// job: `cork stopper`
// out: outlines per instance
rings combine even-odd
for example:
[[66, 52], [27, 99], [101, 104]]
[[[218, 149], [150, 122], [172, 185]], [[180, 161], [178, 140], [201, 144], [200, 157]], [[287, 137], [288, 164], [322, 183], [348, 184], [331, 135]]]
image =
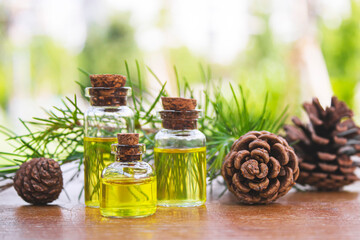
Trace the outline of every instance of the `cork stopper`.
[[139, 144], [139, 134], [135, 133], [119, 133], [118, 135], [117, 133], [118, 144], [114, 144], [115, 147], [116, 161], [120, 161], [124, 162], [129, 161], [137, 161], [141, 160], [142, 150], [144, 145], [143, 144]]
[[161, 97], [164, 110], [171, 110], [182, 111], [195, 110], [197, 103], [198, 102], [194, 99], [190, 99], [177, 97]]
[[159, 112], [162, 119], [162, 124], [164, 128], [169, 129], [177, 130], [196, 129], [197, 127], [197, 120], [199, 116], [199, 110], [196, 110], [197, 101], [195, 99], [191, 99], [175, 97], [163, 97], [162, 102], [164, 110]]
[[89, 98], [90, 96], [90, 102], [92, 106], [123, 106], [127, 104], [127, 93], [130, 88], [124, 87], [126, 83], [126, 77], [121, 75], [115, 74], [96, 74], [88, 76], [90, 77], [92, 87], [86, 89], [86, 93]]
[[122, 145], [137, 145], [139, 142], [139, 134], [135, 133], [121, 133], [117, 134], [118, 143]]
[[125, 86], [126, 81], [126, 77], [122, 75], [114, 74], [93, 74], [95, 75], [90, 75], [90, 78], [92, 87], [107, 87], [120, 88]]

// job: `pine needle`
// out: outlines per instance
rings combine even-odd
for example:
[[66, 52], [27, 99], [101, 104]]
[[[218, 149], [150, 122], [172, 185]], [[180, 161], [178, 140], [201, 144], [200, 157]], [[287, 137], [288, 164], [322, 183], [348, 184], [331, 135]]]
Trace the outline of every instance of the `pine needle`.
[[[262, 109], [258, 112], [249, 104], [241, 86], [234, 87], [230, 83], [231, 100], [227, 100], [219, 89], [210, 85], [211, 77], [211, 68], [199, 65], [201, 77], [205, 88], [201, 91], [202, 95], [199, 100], [203, 113], [203, 118], [199, 119], [200, 129], [207, 137], [207, 175], [211, 184], [219, 176], [223, 161], [235, 140], [249, 131], [257, 131], [266, 130], [277, 134], [287, 119], [287, 107], [278, 113], [272, 113], [268, 107], [270, 99], [267, 93], [264, 100]], [[76, 179], [83, 163], [83, 139], [84, 135], [83, 122], [84, 113], [79, 109], [76, 96], [72, 99], [64, 98], [61, 106], [55, 106], [49, 110], [45, 110], [46, 118], [35, 117], [30, 121], [20, 120], [27, 132], [23, 135], [19, 135], [4, 126], [0, 126], [0, 133], [7, 137], [6, 141], [12, 150], [8, 152], [0, 152], [0, 158], [5, 160], [7, 164], [0, 165], [0, 181], [13, 178], [15, 172], [22, 163], [36, 157], [43, 157], [52, 158], [62, 164], [76, 161], [78, 171], [70, 180]], [[167, 96], [166, 83], [162, 83], [153, 71], [149, 67], [145, 68], [156, 80], [161, 85], [161, 89], [154, 97], [146, 92], [144, 73], [138, 61], [135, 62], [137, 77], [137, 86], [132, 77], [129, 64], [125, 60], [125, 67], [129, 86], [132, 88], [131, 96], [132, 100], [131, 104], [135, 114], [135, 129], [140, 135], [142, 142], [146, 144], [147, 150], [144, 160], [149, 161], [153, 159], [154, 136], [157, 131], [159, 120], [154, 112], [162, 96]], [[180, 79], [177, 69], [174, 65], [174, 70], [179, 96], [183, 93], [184, 97], [193, 97], [194, 91], [185, 76]], [[88, 77], [88, 72], [79, 68], [78, 70]], [[9, 185], [0, 185], [0, 192]], [[85, 89], [84, 84], [78, 83], [81, 89]]]

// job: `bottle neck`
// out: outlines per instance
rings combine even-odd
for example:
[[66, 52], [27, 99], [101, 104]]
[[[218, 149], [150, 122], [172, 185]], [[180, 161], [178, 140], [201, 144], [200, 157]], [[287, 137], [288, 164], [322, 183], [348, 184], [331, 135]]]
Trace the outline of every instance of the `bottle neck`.
[[91, 106], [98, 107], [113, 107], [126, 106], [127, 104], [127, 98], [126, 96], [120, 97], [111, 97], [95, 96], [91, 96], [90, 98], [90, 102]]
[[129, 162], [142, 161], [142, 156], [140, 155], [126, 155], [116, 154], [116, 156], [115, 161], [118, 162]]
[[164, 119], [163, 118], [162, 123], [163, 128], [171, 130], [192, 130], [197, 129], [197, 120], [193, 120], [177, 119]]
[[141, 161], [142, 159], [142, 153], [145, 152], [145, 144], [128, 145], [112, 144], [112, 153], [115, 154], [115, 160], [118, 162], [128, 162]]
[[164, 110], [159, 112], [162, 119], [162, 124], [163, 128], [167, 129], [176, 130], [190, 130], [197, 129], [197, 124], [199, 116], [199, 111], [197, 110], [181, 111], [168, 110]]
[[130, 88], [124, 87], [119, 88], [107, 87], [88, 87], [90, 88], [86, 88], [86, 96], [90, 97], [90, 104], [93, 106], [112, 106], [110, 107], [126, 106], [127, 104], [127, 94], [129, 89], [130, 91]]

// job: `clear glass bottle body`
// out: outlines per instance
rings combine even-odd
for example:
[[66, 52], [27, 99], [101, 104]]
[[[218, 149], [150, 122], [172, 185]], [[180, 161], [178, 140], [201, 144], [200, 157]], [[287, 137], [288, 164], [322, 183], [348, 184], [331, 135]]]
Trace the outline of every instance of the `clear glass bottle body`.
[[104, 169], [102, 173], [101, 184], [100, 211], [102, 216], [120, 218], [132, 218], [149, 216], [155, 213], [157, 200], [156, 193], [157, 195], [156, 177], [152, 168], [148, 163], [140, 161], [135, 161], [131, 162], [114, 162]]
[[180, 130], [162, 129], [156, 134], [155, 139], [154, 157], [155, 163], [155, 169], [157, 177], [157, 189], [158, 205], [163, 206], [171, 206], [184, 207], [199, 206], [204, 204], [206, 200], [206, 149], [205, 145], [206, 141], [205, 135], [197, 129], [189, 130]]
[[134, 113], [128, 106], [92, 106], [85, 112], [85, 126], [84, 149], [84, 182], [85, 204], [90, 207], [99, 207], [100, 181], [102, 171], [104, 167], [115, 161], [115, 157], [111, 153], [111, 144], [116, 143], [117, 139], [115, 137], [117, 133], [129, 133], [134, 131]]

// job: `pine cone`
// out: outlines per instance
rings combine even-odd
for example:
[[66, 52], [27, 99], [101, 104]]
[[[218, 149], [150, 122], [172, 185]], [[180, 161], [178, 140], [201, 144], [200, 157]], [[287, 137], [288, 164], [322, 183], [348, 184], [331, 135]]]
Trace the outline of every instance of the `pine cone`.
[[309, 185], [315, 187], [319, 190], [339, 190], [344, 186], [354, 182], [358, 179], [354, 172], [356, 168], [351, 160], [351, 156], [360, 152], [360, 129], [355, 124], [351, 118], [353, 113], [344, 102], [340, 101], [335, 97], [332, 97], [331, 106], [324, 110], [320, 104], [318, 99], [314, 98], [312, 103], [304, 103], [303, 106], [310, 119], [310, 124], [303, 124], [296, 116], [292, 120], [295, 126], [286, 125], [284, 128], [286, 132], [286, 138], [293, 146], [299, 158], [299, 165], [301, 172], [297, 183], [304, 185]]
[[19, 196], [24, 200], [29, 203], [39, 205], [48, 203], [53, 201], [57, 199], [62, 189], [63, 183], [62, 172], [58, 163], [52, 159], [40, 158], [35, 158], [22, 164], [19, 169], [16, 173], [14, 180], [14, 186]]
[[294, 184], [299, 175], [298, 160], [296, 155], [293, 150], [283, 138], [274, 134], [264, 131], [259, 132], [253, 131], [244, 135], [234, 142], [230, 151], [225, 158], [222, 168], [222, 174], [227, 184], [228, 188], [241, 202], [249, 204], [262, 203], [269, 203], [274, 201], [288, 192]]

